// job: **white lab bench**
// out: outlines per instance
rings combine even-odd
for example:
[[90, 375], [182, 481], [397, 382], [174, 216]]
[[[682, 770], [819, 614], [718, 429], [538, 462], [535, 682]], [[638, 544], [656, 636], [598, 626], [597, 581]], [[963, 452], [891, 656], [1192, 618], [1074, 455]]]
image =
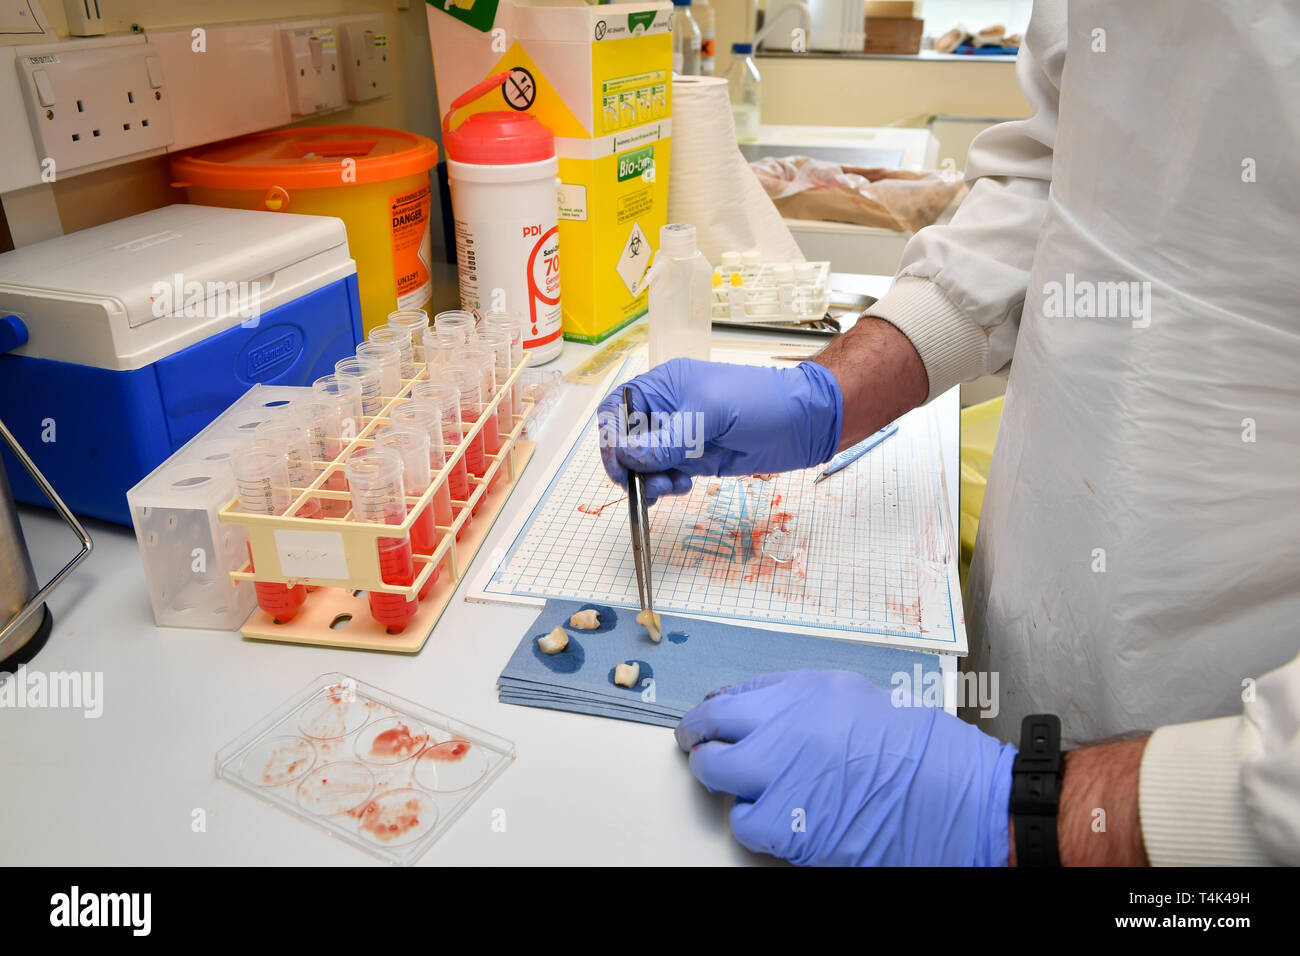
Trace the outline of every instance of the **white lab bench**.
[[[376, 864], [375, 859], [214, 777], [214, 753], [321, 673], [337, 670], [510, 739], [517, 745], [517, 760], [421, 860], [420, 865], [641, 864], [711, 865], [768, 861], [741, 848], [729, 833], [726, 798], [707, 794], [693, 777], [669, 730], [648, 725], [497, 703], [495, 680], [536, 610], [453, 601], [420, 654], [409, 656], [244, 641], [237, 633], [158, 628], [153, 621], [136, 544], [130, 529], [93, 522], [94, 553], [52, 596], [53, 635], [29, 667], [42, 671], [103, 672], [103, 714], [94, 720], [75, 710], [0, 710], [0, 812], [10, 824], [0, 847], [0, 864], [127, 865], [299, 864], [329, 866]], [[546, 460], [593, 394], [591, 387], [566, 386], [540, 434], [539, 450], [480, 555], [484, 561], [546, 468]], [[23, 508], [22, 523], [43, 581], [68, 558], [76, 542], [52, 512]], [[938, 399], [950, 503], [955, 518], [957, 505], [958, 401], [955, 388]], [[595, 350], [570, 342], [551, 368], [568, 369]], [[851, 277], [856, 290], [881, 295], [889, 278]], [[207, 828], [197, 833], [193, 822], [201, 809]], [[727, 332], [721, 338], [759, 338], [758, 334]]]

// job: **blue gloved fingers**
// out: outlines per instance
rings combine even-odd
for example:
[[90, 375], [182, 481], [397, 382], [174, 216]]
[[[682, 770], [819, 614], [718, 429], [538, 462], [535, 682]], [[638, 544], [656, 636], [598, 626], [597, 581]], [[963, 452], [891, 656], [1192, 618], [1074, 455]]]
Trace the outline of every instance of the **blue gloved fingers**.
[[682, 749], [689, 751], [706, 741], [715, 740], [734, 742], [742, 740], [775, 712], [771, 696], [762, 692], [771, 687], [780, 693], [779, 683], [789, 673], [764, 675], [736, 686], [734, 690], [706, 699], [685, 714], [675, 729], [675, 738]]
[[599, 448], [602, 464], [610, 480], [621, 487], [626, 488], [627, 484], [627, 469], [618, 459], [614, 446], [608, 445], [602, 440]]
[[711, 793], [730, 793], [743, 800], [755, 800], [765, 791], [777, 769], [767, 761], [756, 760], [752, 753], [746, 754], [744, 745], [717, 740], [711, 740], [700, 745], [690, 752], [689, 762], [692, 772]]
[[675, 470], [652, 474], [645, 476], [645, 484], [647, 504], [652, 505], [661, 497], [668, 495], [684, 495], [690, 493], [692, 485], [691, 477]]
[[763, 674], [739, 683], [718, 688], [708, 693], [704, 699], [709, 700], [717, 696], [727, 694], [737, 694], [762, 688], [784, 681], [801, 672], [802, 671], [787, 671]]
[[597, 409], [598, 439], [602, 462], [610, 479], [621, 486], [626, 487], [626, 465], [616, 453], [626, 440], [628, 421], [624, 401], [624, 388], [630, 389], [633, 411], [647, 417], [652, 410], [639, 377], [621, 383], [603, 398]]
[[766, 801], [737, 799], [730, 812], [730, 823], [733, 835], [740, 843], [752, 852], [782, 857], [787, 852], [793, 818], [771, 820], [771, 810]]

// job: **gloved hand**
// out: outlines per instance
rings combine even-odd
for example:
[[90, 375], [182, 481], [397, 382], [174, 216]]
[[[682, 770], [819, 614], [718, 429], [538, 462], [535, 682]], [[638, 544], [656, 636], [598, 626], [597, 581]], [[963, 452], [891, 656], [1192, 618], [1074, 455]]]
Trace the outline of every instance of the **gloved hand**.
[[710, 791], [736, 794], [731, 814], [732, 832], [745, 847], [806, 865], [1007, 865], [1009, 806], [1015, 748], [938, 709], [921, 706], [894, 706], [890, 694], [852, 672], [804, 670], [766, 675], [716, 692], [685, 715], [676, 730], [677, 743], [690, 754], [691, 769]]
[[673, 359], [625, 383], [632, 391], [634, 412], [646, 417], [644, 433], [625, 438], [622, 385], [613, 390], [599, 406], [601, 456], [610, 479], [625, 487], [628, 468], [647, 474], [646, 493], [649, 503], [665, 494], [684, 494], [690, 491], [691, 477], [772, 473], [811, 467], [834, 456], [841, 437], [843, 398], [836, 377], [825, 367], [808, 361], [787, 369]]

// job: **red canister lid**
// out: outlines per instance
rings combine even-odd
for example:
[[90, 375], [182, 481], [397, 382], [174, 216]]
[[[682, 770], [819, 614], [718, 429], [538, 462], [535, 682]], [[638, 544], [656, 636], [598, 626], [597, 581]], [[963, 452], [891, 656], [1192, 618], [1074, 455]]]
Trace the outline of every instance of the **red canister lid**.
[[471, 115], [455, 128], [444, 133], [444, 149], [448, 159], [460, 163], [486, 165], [513, 165], [540, 161], [554, 157], [556, 153], [553, 132], [529, 113], [505, 111], [488, 111]]

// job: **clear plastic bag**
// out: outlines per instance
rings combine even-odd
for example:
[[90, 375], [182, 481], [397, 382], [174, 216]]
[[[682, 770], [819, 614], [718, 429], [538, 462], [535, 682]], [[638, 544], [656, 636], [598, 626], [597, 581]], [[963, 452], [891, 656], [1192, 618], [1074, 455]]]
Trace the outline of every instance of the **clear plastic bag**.
[[782, 158], [770, 157], [751, 163], [751, 167], [783, 217], [836, 221], [909, 232], [949, 218], [968, 190], [957, 172], [915, 172], [897, 169], [850, 167], [800, 156]]

